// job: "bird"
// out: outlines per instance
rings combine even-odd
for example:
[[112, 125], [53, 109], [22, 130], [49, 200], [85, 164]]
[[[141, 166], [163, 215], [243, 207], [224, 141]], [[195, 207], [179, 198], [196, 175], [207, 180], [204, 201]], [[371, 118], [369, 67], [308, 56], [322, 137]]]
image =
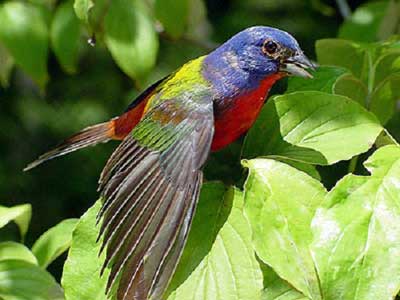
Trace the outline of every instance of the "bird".
[[314, 65], [306, 56], [293, 36], [282, 30], [265, 26], [254, 26], [239, 32], [210, 53], [190, 61], [171, 74], [154, 83], [135, 99], [122, 114], [106, 122], [88, 127], [67, 139], [54, 149], [42, 155], [26, 167], [25, 172], [46, 161], [82, 148], [113, 140], [121, 141], [106, 163], [99, 180], [99, 192], [103, 203], [97, 217], [99, 228], [98, 242], [102, 237], [100, 253], [106, 249], [102, 273], [106, 267], [110, 270], [105, 293], [109, 294], [115, 285], [116, 300], [158, 300], [162, 298], [176, 268], [185, 245], [196, 208], [203, 179], [202, 169], [210, 153], [221, 149], [238, 139], [252, 126], [262, 107], [270, 89], [276, 81], [286, 76], [312, 77], [310, 70], [314, 70]]

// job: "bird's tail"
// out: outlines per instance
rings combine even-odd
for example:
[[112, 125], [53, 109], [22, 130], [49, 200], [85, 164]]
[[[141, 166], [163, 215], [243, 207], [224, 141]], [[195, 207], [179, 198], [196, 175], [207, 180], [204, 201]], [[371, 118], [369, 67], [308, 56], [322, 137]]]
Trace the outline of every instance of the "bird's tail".
[[99, 143], [104, 143], [108, 141], [113, 138], [114, 134], [114, 124], [113, 120], [106, 122], [102, 123], [92, 126], [86, 128], [74, 135], [70, 137], [64, 141], [55, 148], [43, 154], [37, 159], [29, 164], [23, 171], [27, 171], [43, 163], [44, 162], [59, 156], [61, 156], [85, 147], [93, 146]]

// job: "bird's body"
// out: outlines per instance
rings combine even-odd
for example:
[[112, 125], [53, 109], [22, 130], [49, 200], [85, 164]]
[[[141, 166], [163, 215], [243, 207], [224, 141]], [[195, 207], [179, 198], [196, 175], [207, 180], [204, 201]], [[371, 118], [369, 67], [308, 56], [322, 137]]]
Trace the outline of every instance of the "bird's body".
[[102, 249], [108, 249], [103, 269], [108, 266], [111, 270], [108, 282], [107, 291], [117, 282], [117, 300], [160, 300], [174, 271], [186, 241], [198, 198], [203, 176], [201, 170], [210, 152], [218, 150], [231, 143], [250, 128], [260, 111], [269, 90], [275, 81], [288, 74], [309, 75], [304, 69], [311, 67], [293, 37], [282, 31], [267, 27], [253, 27], [238, 34], [210, 54], [190, 61], [174, 73], [154, 84], [133, 101], [122, 115], [107, 122], [90, 127], [73, 136], [53, 150], [43, 155], [27, 168], [32, 168], [47, 160], [87, 146], [114, 139], [123, 140], [108, 161], [100, 177], [99, 188], [104, 202], [97, 219], [101, 222], [99, 237], [103, 238]]
[[188, 62], [175, 73], [160, 81], [157, 85], [150, 88], [145, 97], [136, 99], [131, 104], [125, 113], [112, 121], [109, 125], [111, 127], [110, 136], [113, 139], [123, 139], [129, 134], [146, 113], [150, 109], [166, 99], [173, 97], [180, 97], [181, 93], [189, 91], [194, 94], [197, 92], [205, 93], [209, 93], [209, 97], [213, 100], [214, 126], [214, 135], [211, 147], [211, 151], [217, 151], [228, 145], [234, 141], [249, 129], [257, 117], [261, 109], [269, 90], [277, 80], [281, 78], [284, 74], [278, 74], [262, 79], [249, 89], [233, 86], [231, 88], [240, 92], [232, 96], [233, 92], [229, 91], [228, 95], [220, 95], [216, 92], [218, 86], [214, 86], [211, 80], [207, 82], [206, 78], [208, 69], [207, 62], [204, 56]]

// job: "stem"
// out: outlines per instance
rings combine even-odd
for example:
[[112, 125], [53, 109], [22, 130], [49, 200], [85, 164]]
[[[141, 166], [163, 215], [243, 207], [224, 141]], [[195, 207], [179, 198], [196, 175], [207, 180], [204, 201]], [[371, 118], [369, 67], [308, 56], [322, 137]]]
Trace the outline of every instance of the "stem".
[[349, 164], [348, 171], [348, 173], [354, 173], [355, 170], [357, 165], [358, 159], [359, 156], [354, 156], [351, 160]]
[[375, 78], [375, 71], [374, 64], [373, 64], [371, 51], [370, 49], [367, 53], [368, 63], [368, 92], [366, 102], [366, 106], [369, 111], [370, 106], [371, 98], [373, 91], [374, 84]]
[[345, 20], [349, 19], [351, 16], [351, 10], [346, 0], [336, 0], [337, 5], [342, 16]]

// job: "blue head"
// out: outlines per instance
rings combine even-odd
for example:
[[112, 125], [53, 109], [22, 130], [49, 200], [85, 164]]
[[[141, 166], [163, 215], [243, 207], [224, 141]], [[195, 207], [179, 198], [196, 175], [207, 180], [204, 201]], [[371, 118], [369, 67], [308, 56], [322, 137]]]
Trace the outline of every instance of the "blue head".
[[218, 85], [218, 89], [226, 90], [225, 95], [232, 86], [237, 90], [250, 89], [258, 85], [261, 80], [271, 75], [279, 73], [290, 75], [306, 76], [312, 76], [305, 70], [312, 67], [312, 65], [303, 53], [297, 41], [288, 33], [274, 28], [263, 26], [255, 26], [247, 29], [238, 33], [206, 57], [205, 62], [204, 74], [206, 78], [210, 79], [214, 84]]

